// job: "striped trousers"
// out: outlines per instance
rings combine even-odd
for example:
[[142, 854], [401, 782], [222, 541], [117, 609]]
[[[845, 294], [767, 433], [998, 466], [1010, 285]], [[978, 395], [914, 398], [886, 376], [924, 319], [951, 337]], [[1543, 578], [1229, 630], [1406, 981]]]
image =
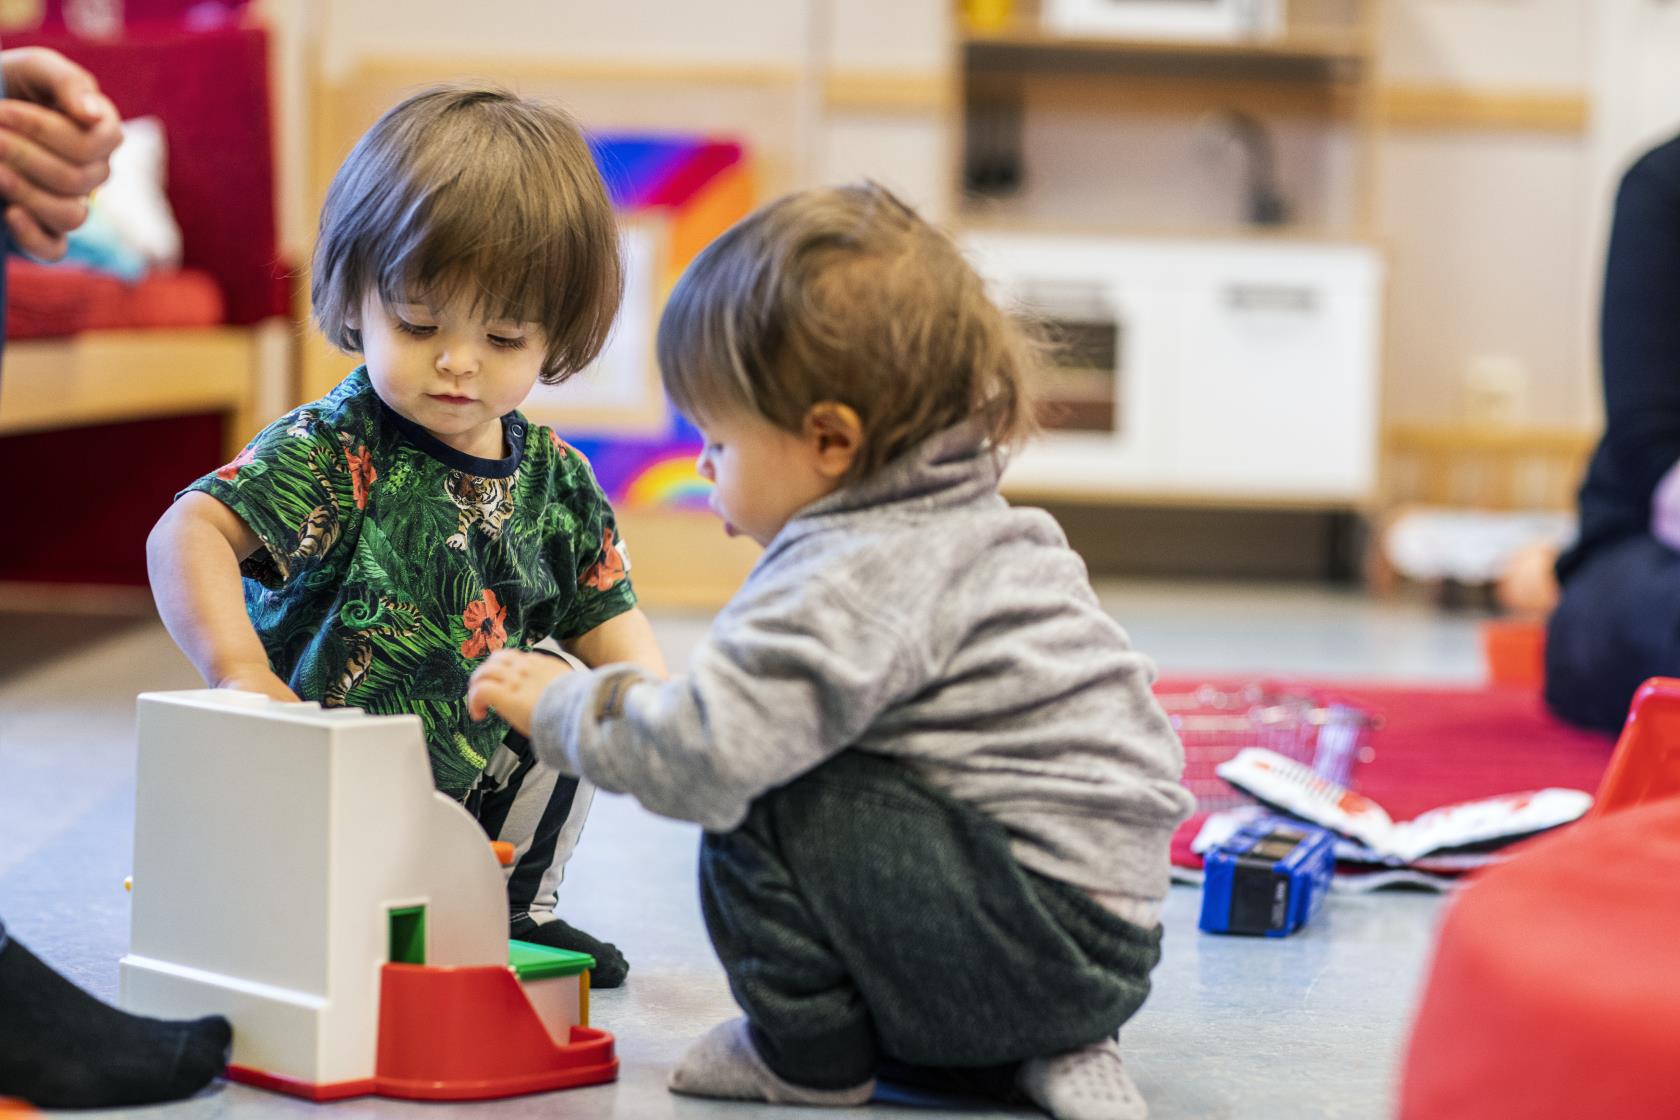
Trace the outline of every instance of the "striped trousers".
[[596, 789], [590, 782], [560, 773], [537, 760], [527, 737], [511, 729], [462, 802], [492, 839], [511, 843], [516, 858], [506, 870], [510, 925], [528, 917], [539, 925], [552, 920], [565, 865], [577, 845]]

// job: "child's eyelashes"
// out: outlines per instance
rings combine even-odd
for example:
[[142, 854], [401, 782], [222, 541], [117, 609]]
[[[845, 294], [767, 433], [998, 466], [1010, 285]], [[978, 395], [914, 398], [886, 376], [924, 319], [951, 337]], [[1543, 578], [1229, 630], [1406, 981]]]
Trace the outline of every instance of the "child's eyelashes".
[[[439, 328], [435, 325], [417, 324], [394, 316], [392, 322], [399, 332], [417, 338], [426, 338], [434, 336]], [[493, 347], [501, 350], [516, 351], [524, 349], [527, 345], [527, 338], [523, 336], [513, 336], [491, 333], [485, 336]]]

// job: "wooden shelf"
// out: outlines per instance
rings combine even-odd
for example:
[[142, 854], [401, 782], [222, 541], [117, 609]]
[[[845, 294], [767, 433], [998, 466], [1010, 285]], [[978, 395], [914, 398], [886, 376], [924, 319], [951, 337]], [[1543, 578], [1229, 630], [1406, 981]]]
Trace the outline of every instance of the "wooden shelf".
[[1011, 58], [1035, 64], [1049, 64], [1075, 57], [1098, 61], [1153, 58], [1181, 63], [1235, 61], [1300, 64], [1332, 68], [1364, 65], [1371, 57], [1369, 39], [1362, 28], [1293, 28], [1279, 38], [1230, 41], [1216, 41], [1062, 35], [1028, 24], [1019, 23], [996, 30], [968, 30], [961, 41], [972, 58], [978, 56], [985, 61], [1003, 61]]
[[1354, 228], [1331, 228], [1319, 225], [1287, 224], [1276, 226], [1235, 225], [1187, 228], [1143, 227], [1133, 225], [1086, 223], [1068, 220], [1045, 219], [1009, 213], [1007, 202], [984, 200], [976, 203], [965, 203], [952, 223], [958, 233], [1000, 233], [1045, 236], [1075, 236], [1147, 241], [1204, 241], [1301, 242], [1325, 244], [1358, 244], [1381, 245], [1380, 239]]
[[1030, 482], [1011, 482], [1006, 475], [999, 491], [1014, 505], [1052, 504], [1078, 506], [1100, 506], [1123, 505], [1130, 507], [1186, 510], [1326, 512], [1356, 512], [1373, 508], [1371, 496], [1307, 494], [1221, 492], [1204, 488], [1152, 489], [1146, 487], [1096, 483], [1078, 487]]

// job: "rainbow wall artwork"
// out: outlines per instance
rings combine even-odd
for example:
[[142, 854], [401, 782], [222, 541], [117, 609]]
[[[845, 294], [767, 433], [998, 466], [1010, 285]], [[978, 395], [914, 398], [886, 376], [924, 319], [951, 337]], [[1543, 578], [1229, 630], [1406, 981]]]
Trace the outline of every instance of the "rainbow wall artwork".
[[707, 510], [711, 484], [699, 475], [695, 465], [702, 446], [701, 434], [672, 410], [671, 430], [660, 439], [640, 439], [612, 436], [578, 437], [567, 440], [589, 459], [601, 487], [615, 508]]
[[[751, 209], [754, 199], [752, 180], [742, 147], [731, 141], [675, 136], [626, 134], [593, 136], [590, 143], [615, 205], [624, 214], [657, 208], [666, 214], [670, 233], [660, 283], [665, 291], [699, 250]], [[634, 509], [684, 509], [705, 511], [711, 486], [694, 469], [703, 442], [698, 431], [666, 404], [666, 428], [650, 435], [562, 430], [563, 436], [590, 460], [600, 484], [615, 507]]]

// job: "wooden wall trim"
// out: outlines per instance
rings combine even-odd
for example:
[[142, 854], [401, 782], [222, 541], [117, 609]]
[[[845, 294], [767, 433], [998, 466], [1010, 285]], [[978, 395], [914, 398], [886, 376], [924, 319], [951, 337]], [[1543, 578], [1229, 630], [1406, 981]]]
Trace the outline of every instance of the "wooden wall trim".
[[953, 76], [941, 73], [872, 72], [866, 71], [833, 71], [826, 77], [823, 89], [825, 107], [835, 110], [869, 112], [943, 113], [957, 105], [958, 86]]
[[1378, 89], [1376, 111], [1379, 124], [1385, 127], [1423, 129], [1540, 131], [1582, 135], [1587, 129], [1591, 113], [1590, 99], [1583, 93], [1566, 90], [1467, 89], [1451, 87], [1387, 85]]
[[369, 78], [424, 83], [439, 81], [441, 73], [491, 77], [514, 85], [520, 82], [571, 81], [648, 84], [665, 83], [676, 85], [705, 84], [754, 87], [792, 87], [800, 82], [800, 71], [795, 67], [743, 63], [617, 61], [490, 57], [460, 58], [419, 53], [393, 56], [368, 55], [357, 60], [352, 72], [327, 79], [331, 83], [350, 85]]
[[[723, 63], [653, 63], [638, 61], [485, 58], [447, 59], [422, 55], [368, 56], [358, 60], [353, 72], [337, 77], [337, 85], [346, 86], [369, 79], [398, 84], [435, 82], [445, 70], [456, 74], [490, 76], [508, 83], [571, 81], [649, 85], [706, 85], [792, 89], [801, 82], [801, 72], [795, 67]], [[824, 103], [831, 108], [857, 111], [942, 112], [953, 107], [959, 98], [956, 77], [942, 72], [835, 70], [823, 82]]]

